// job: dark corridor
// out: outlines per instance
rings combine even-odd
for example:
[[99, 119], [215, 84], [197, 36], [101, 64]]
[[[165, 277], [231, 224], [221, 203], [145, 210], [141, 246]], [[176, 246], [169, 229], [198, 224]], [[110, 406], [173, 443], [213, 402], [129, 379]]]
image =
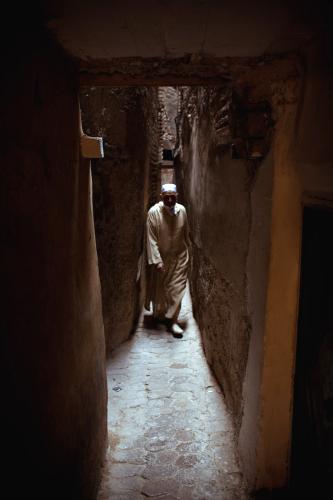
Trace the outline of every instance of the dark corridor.
[[333, 324], [332, 315], [333, 293], [332, 285], [333, 279], [333, 210], [321, 208], [304, 208], [304, 215], [300, 293], [298, 335], [295, 380], [291, 473], [291, 484], [296, 488], [317, 493], [332, 483], [330, 477], [333, 471]]

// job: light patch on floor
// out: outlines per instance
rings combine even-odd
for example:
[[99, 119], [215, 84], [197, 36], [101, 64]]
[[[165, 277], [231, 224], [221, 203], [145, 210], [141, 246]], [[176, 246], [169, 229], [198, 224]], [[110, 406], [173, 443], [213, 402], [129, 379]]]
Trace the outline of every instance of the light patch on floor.
[[106, 464], [98, 500], [133, 500], [146, 498], [164, 500], [185, 499], [244, 500], [248, 498], [242, 486], [242, 480], [235, 449], [232, 421], [227, 411], [221, 391], [206, 362], [203, 352], [199, 332], [193, 316], [190, 296], [188, 289], [182, 305], [180, 319], [186, 326], [183, 339], [175, 339], [165, 331], [164, 325], [147, 327], [148, 313], [144, 310], [135, 336], [115, 350], [107, 366], [109, 401], [108, 417], [109, 445]]

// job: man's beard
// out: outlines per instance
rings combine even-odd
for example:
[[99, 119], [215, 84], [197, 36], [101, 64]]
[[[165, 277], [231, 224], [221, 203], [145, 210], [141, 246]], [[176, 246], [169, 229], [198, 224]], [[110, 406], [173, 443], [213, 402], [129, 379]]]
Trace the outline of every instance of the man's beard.
[[171, 206], [167, 206], [169, 205], [164, 204], [165, 207], [171, 215], [175, 215], [175, 204]]

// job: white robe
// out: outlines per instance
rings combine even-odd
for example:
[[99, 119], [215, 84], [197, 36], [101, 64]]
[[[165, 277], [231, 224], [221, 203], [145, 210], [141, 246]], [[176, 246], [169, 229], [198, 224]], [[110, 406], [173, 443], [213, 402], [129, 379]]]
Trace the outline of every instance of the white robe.
[[[168, 318], [176, 320], [179, 313], [182, 299], [184, 295], [186, 284], [189, 258], [188, 247], [188, 226], [186, 210], [184, 206], [177, 203], [175, 207], [175, 215], [170, 214], [162, 201], [150, 208], [147, 218], [147, 227], [146, 231], [147, 235], [146, 247], [147, 259], [149, 266], [150, 275], [147, 281], [147, 287], [145, 307], [149, 310], [151, 301], [153, 304], [153, 312], [155, 316]], [[158, 271], [155, 265], [159, 263], [163, 263], [165, 268], [164, 273]]]

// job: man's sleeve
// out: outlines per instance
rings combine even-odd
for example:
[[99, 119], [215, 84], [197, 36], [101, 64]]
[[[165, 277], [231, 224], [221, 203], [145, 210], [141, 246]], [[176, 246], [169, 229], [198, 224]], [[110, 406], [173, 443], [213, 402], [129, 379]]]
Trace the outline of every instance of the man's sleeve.
[[153, 213], [149, 211], [147, 218], [147, 257], [149, 265], [154, 264], [162, 263], [163, 262], [160, 254], [157, 242], [157, 227], [156, 220]]

